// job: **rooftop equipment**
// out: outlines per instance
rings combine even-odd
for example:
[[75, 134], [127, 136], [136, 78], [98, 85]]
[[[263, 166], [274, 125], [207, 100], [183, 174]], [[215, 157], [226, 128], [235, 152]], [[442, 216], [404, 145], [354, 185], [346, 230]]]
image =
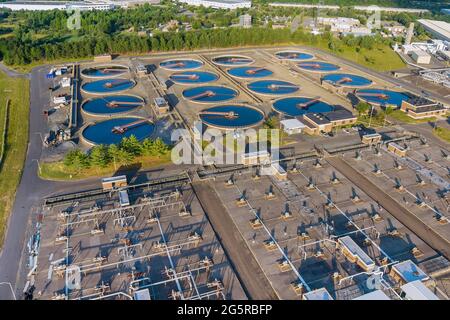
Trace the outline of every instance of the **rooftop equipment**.
[[338, 245], [341, 249], [343, 253], [347, 258], [350, 261], [358, 265], [366, 271], [373, 271], [375, 267], [374, 261], [368, 256], [366, 252], [359, 247], [350, 236], [345, 236], [338, 239]]

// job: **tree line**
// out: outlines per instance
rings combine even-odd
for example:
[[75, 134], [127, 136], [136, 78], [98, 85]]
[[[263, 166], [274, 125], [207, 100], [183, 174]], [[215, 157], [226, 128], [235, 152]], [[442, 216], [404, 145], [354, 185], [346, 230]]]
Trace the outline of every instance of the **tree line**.
[[137, 157], [142, 156], [161, 156], [167, 154], [171, 148], [159, 138], [153, 140], [148, 138], [140, 142], [133, 134], [132, 136], [123, 138], [119, 144], [103, 145], [97, 145], [90, 149], [89, 153], [85, 153], [78, 149], [72, 150], [68, 153], [66, 155], [63, 162], [66, 167], [73, 169], [80, 170], [92, 167], [97, 167], [104, 168], [110, 165], [114, 165], [115, 168], [122, 165], [130, 165], [134, 163]]
[[55, 43], [41, 43], [37, 41], [22, 42], [14, 38], [6, 39], [0, 43], [0, 51], [6, 65], [20, 65], [42, 60], [52, 60], [64, 58], [83, 58], [106, 53], [117, 54], [137, 54], [163, 51], [203, 49], [208, 48], [231, 47], [257, 45], [269, 45], [291, 43], [304, 44], [313, 46], [322, 43], [328, 44], [331, 50], [337, 51], [346, 46], [351, 46], [355, 48], [370, 48], [376, 43], [390, 44], [390, 40], [379, 37], [360, 37], [356, 38], [350, 37], [335, 38], [332, 34], [326, 33], [319, 35], [313, 35], [300, 29], [293, 33], [289, 28], [281, 29], [273, 29], [258, 27], [246, 29], [237, 28], [215, 29], [208, 29], [193, 31], [157, 34], [152, 37], [142, 37], [135, 35], [120, 34], [116, 35], [105, 35], [94, 37], [87, 36], [75, 41], [70, 41]]

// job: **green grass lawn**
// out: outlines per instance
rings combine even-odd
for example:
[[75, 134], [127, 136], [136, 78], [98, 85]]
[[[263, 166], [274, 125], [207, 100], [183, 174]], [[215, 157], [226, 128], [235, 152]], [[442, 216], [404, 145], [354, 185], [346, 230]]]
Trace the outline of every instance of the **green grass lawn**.
[[[57, 162], [41, 163], [41, 169], [40, 176], [42, 179], [63, 181], [74, 180], [81, 180], [94, 177], [110, 176], [114, 174], [116, 170], [113, 165], [108, 166], [104, 168], [93, 167], [79, 170], [71, 169], [64, 165], [62, 161]], [[124, 168], [122, 165], [121, 169], [127, 169], [131, 170], [134, 168], [147, 169], [167, 164], [171, 162], [171, 151], [162, 156], [144, 156], [135, 158], [135, 162], [136, 163]]]
[[2, 244], [10, 211], [14, 202], [16, 190], [20, 180], [26, 155], [28, 136], [29, 112], [29, 80], [20, 78], [10, 78], [0, 71], [0, 120], [3, 126], [7, 98], [11, 100], [8, 121], [8, 125], [4, 158], [0, 167], [0, 245]]
[[392, 110], [388, 115], [388, 117], [401, 122], [411, 124], [417, 124], [431, 122], [437, 121], [435, 117], [424, 118], [422, 119], [414, 119], [410, 117], [404, 112], [400, 110]]
[[387, 45], [382, 45], [382, 44], [375, 46], [372, 50], [366, 49], [362, 49], [358, 52], [353, 48], [347, 47], [343, 47], [342, 51], [336, 52], [329, 49], [327, 43], [319, 43], [316, 47], [323, 50], [331, 52], [341, 57], [349, 60], [376, 71], [381, 72], [404, 68], [406, 65], [396, 53]]
[[450, 142], [450, 130], [446, 128], [440, 127], [438, 127], [432, 131], [434, 135], [435, 135], [441, 139], [447, 142]]

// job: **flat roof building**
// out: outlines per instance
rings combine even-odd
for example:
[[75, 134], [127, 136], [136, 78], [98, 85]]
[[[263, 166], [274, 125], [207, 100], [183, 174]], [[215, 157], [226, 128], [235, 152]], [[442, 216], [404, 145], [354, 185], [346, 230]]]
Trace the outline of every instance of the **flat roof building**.
[[251, 6], [251, 1], [249, 0], [178, 0], [179, 2], [194, 6], [201, 6], [219, 9], [229, 9], [231, 10], [239, 8], [250, 8]]
[[423, 27], [435, 37], [442, 40], [449, 41], [450, 41], [450, 23], [444, 22], [445, 21], [432, 20], [424, 19], [421, 19], [417, 20]]
[[288, 135], [301, 133], [303, 128], [305, 128], [305, 124], [300, 121], [297, 119], [288, 119], [280, 121], [280, 124], [282, 128]]
[[304, 294], [303, 295], [303, 300], [334, 300], [328, 291], [324, 288], [319, 288], [321, 289], [317, 289]]
[[434, 293], [419, 280], [417, 280], [408, 283], [402, 286], [401, 285], [401, 289], [405, 299], [410, 300], [440, 300]]
[[410, 260], [406, 260], [396, 264], [392, 266], [390, 274], [395, 280], [402, 284], [412, 282], [417, 280], [421, 281], [429, 279], [428, 275], [422, 270], [413, 262]]
[[116, 7], [113, 3], [95, 2], [86, 2], [82, 1], [76, 2], [50, 1], [9, 1], [7, 2], [0, 2], [0, 8], [5, 8], [14, 11], [26, 10], [31, 11], [65, 10], [76, 9], [83, 11], [86, 10], [110, 10]]

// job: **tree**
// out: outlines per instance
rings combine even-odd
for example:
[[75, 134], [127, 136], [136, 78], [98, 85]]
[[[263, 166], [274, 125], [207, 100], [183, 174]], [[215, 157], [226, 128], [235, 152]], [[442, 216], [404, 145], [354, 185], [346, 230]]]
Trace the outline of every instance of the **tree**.
[[140, 156], [142, 153], [142, 146], [138, 139], [133, 135], [132, 135], [128, 138], [126, 137], [122, 139], [121, 143], [119, 144], [119, 148], [126, 151], [127, 152], [134, 156]]
[[78, 172], [82, 169], [90, 167], [90, 163], [88, 155], [87, 155], [80, 150], [76, 149], [78, 150], [71, 150], [66, 156], [64, 160], [64, 165], [68, 166], [67, 167], [76, 169]]
[[364, 102], [359, 102], [356, 107], [356, 111], [357, 110], [359, 115], [361, 116], [362, 115], [367, 114], [370, 109], [370, 105], [368, 103]]
[[92, 148], [90, 154], [91, 164], [95, 166], [98, 166], [103, 168], [107, 166], [111, 163], [112, 160], [109, 151], [108, 147], [105, 145], [100, 145]]

